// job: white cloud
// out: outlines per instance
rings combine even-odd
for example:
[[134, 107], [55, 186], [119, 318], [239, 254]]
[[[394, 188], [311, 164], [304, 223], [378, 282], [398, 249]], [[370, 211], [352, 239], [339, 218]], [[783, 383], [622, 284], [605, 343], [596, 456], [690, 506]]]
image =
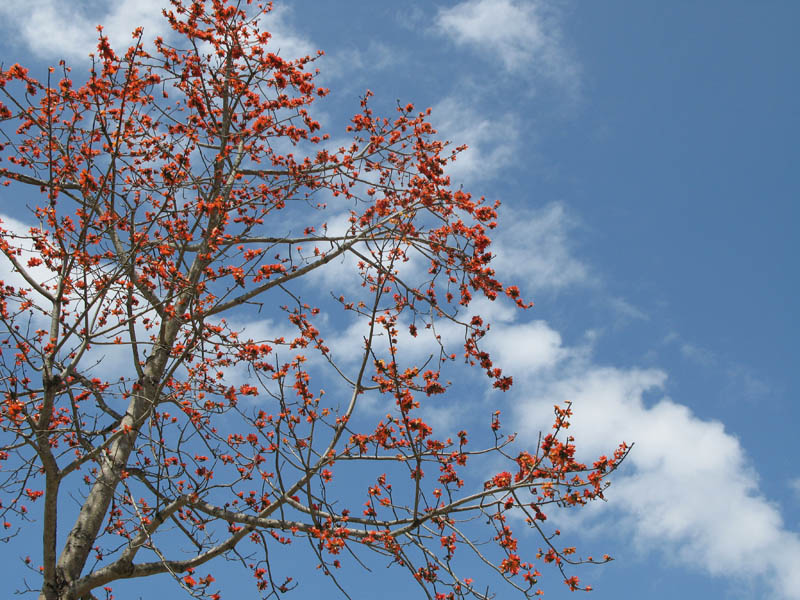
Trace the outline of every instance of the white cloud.
[[[45, 59], [82, 59], [96, 51], [98, 34], [95, 26], [103, 24], [104, 34], [108, 36], [113, 48], [119, 52], [125, 49], [132, 43], [131, 32], [138, 26], [144, 27], [144, 42], [149, 42], [158, 36], [166, 37], [171, 29], [162, 14], [162, 9], [170, 7], [169, 0], [122, 0], [115, 2], [96, 0], [71, 1], [68, 6], [56, 0], [7, 0], [0, 4], [0, 15], [4, 18], [6, 31], [24, 42], [32, 52]], [[308, 55], [315, 56], [318, 49], [311, 40], [296, 31], [291, 23], [291, 8], [280, 6], [264, 17], [260, 25], [272, 34], [270, 45], [272, 51], [287, 59], [293, 59]], [[65, 10], [69, 10], [69, 16], [65, 17]]]
[[544, 76], [562, 86], [573, 88], [578, 84], [579, 68], [563, 47], [557, 13], [549, 3], [543, 0], [524, 1], [518, 0], [467, 0], [449, 8], [440, 10], [436, 19], [436, 29], [456, 43], [490, 55], [499, 60], [507, 71], [534, 73]]
[[269, 42], [269, 50], [287, 60], [297, 59], [309, 55], [315, 57], [319, 48], [307, 37], [298, 32], [292, 24], [292, 7], [282, 5], [276, 7], [262, 18], [259, 23], [261, 29], [269, 32], [272, 36]]
[[[42, 254], [34, 249], [30, 234], [31, 226], [0, 212], [0, 226], [6, 231], [5, 238], [12, 247], [20, 249], [22, 253], [15, 258], [34, 282], [50, 286], [51, 292], [56, 284], [56, 275], [43, 264], [31, 267], [27, 265], [30, 258], [39, 258]], [[81, 363], [87, 369], [101, 368], [106, 372], [129, 374], [131, 370], [130, 351], [126, 345], [109, 344], [111, 340], [119, 335], [127, 340], [128, 335], [126, 326], [121, 326], [116, 329], [107, 331], [103, 339], [92, 340], [92, 347], [83, 354]], [[47, 299], [34, 292], [28, 296], [33, 300], [35, 308], [29, 309], [26, 315], [16, 317], [13, 321], [18, 324], [31, 318], [31, 324], [38, 328], [45, 328], [49, 326], [52, 307]], [[32, 287], [8, 259], [4, 254], [0, 254], [0, 281], [17, 289], [28, 289]], [[137, 336], [139, 340], [148, 340], [149, 334], [140, 320], [145, 316], [154, 317], [153, 312], [148, 315], [142, 314], [136, 324]], [[73, 336], [71, 350], [80, 345], [80, 336]], [[91, 282], [94, 276], [90, 271], [87, 275]], [[96, 315], [97, 306], [91, 313]]]
[[467, 102], [451, 95], [433, 106], [433, 113], [439, 137], [450, 141], [454, 146], [467, 145], [468, 149], [458, 155], [457, 160], [448, 166], [447, 171], [455, 183], [468, 183], [492, 179], [502, 170], [512, 166], [515, 160], [519, 127], [518, 119], [509, 114], [498, 116], [481, 112]]
[[570, 354], [563, 346], [561, 336], [558, 332], [549, 327], [544, 321], [534, 321], [523, 324], [495, 324], [492, 328], [492, 333], [487, 339], [487, 346], [494, 361], [502, 366], [504, 370], [512, 374], [522, 372], [529, 376], [542, 370], [551, 369]]
[[86, 58], [88, 54], [96, 51], [98, 33], [95, 26], [102, 24], [112, 46], [119, 52], [132, 44], [131, 32], [138, 26], [144, 27], [144, 40], [149, 41], [160, 35], [164, 35], [169, 28], [160, 11], [169, 4], [164, 0], [126, 0], [110, 3], [96, 1], [70, 2], [68, 8], [64, 3], [53, 0], [11, 0], [0, 4], [0, 14], [5, 22], [5, 29], [21, 39], [31, 51], [43, 58], [53, 60]]
[[[15, 257], [18, 263], [24, 267], [29, 275], [38, 283], [44, 284], [49, 282], [54, 277], [44, 264], [32, 267], [28, 266], [28, 261], [32, 258], [40, 258], [40, 253], [36, 251], [30, 237], [31, 226], [0, 212], [0, 227], [6, 231], [5, 239], [9, 242], [12, 247], [21, 249], [22, 253]], [[24, 277], [14, 267], [4, 254], [0, 254], [0, 281], [17, 289], [26, 289], [31, 287]]]
[[587, 284], [595, 281], [587, 266], [573, 256], [567, 236], [575, 224], [561, 203], [552, 203], [538, 210], [506, 208], [501, 207], [500, 227], [494, 238], [493, 252], [495, 256], [492, 263], [502, 281], [525, 282], [525, 288], [535, 293], [544, 290], [558, 290], [573, 285]]
[[[658, 369], [620, 369], [593, 365], [590, 355], [557, 345], [558, 334], [546, 325], [520, 326], [523, 333], [514, 339], [512, 361], [515, 366], [515, 377], [526, 395], [519, 398], [515, 418], [521, 434], [534, 443], [539, 431], [550, 427], [553, 405], [572, 401], [575, 413], [570, 431], [584, 461], [609, 452], [621, 441], [636, 443], [624, 470], [615, 476], [607, 504], [595, 505], [581, 516], [589, 526], [606, 531], [628, 531], [643, 551], [658, 551], [672, 561], [732, 579], [765, 578], [781, 598], [800, 598], [800, 573], [789, 565], [800, 563], [800, 535], [786, 527], [777, 506], [760, 492], [758, 475], [737, 438], [718, 421], [699, 419], [689, 408], [666, 397], [653, 401], [651, 396], [662, 391], [667, 375]], [[530, 357], [529, 368], [525, 369], [525, 357]], [[549, 371], [543, 372], [540, 365], [547, 364]]]

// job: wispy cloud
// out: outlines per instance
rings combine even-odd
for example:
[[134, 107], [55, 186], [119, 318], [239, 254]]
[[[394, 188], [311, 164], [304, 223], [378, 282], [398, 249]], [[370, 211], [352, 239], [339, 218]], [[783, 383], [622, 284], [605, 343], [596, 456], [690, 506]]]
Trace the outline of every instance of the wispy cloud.
[[796, 498], [800, 501], [800, 477], [796, 477], [789, 481], [789, 485], [790, 489], [794, 492]]
[[[391, 46], [379, 40], [371, 39], [360, 45], [351, 45], [328, 55], [331, 65], [326, 64], [324, 75], [351, 79], [354, 73], [378, 72], [391, 67], [404, 64], [406, 57], [406, 52], [401, 48]], [[363, 81], [359, 81], [356, 85], [363, 85]]]
[[638, 307], [624, 299], [619, 297], [610, 297], [608, 302], [613, 311], [623, 319], [626, 320], [633, 320], [648, 321], [650, 318], [648, 314]]
[[726, 392], [729, 397], [736, 398], [752, 403], [759, 402], [768, 401], [771, 395], [775, 395], [781, 392], [772, 383], [766, 380], [755, 370], [745, 365], [738, 363], [730, 366], [727, 370], [727, 387]]
[[459, 46], [466, 46], [499, 62], [507, 72], [535, 74], [546, 77], [559, 85], [571, 88], [578, 86], [580, 68], [563, 45], [558, 13], [550, 3], [542, 0], [467, 0], [449, 8], [440, 9], [436, 17], [436, 29]]
[[710, 366], [716, 362], [716, 357], [710, 350], [703, 348], [691, 343], [686, 342], [681, 345], [680, 350], [681, 353], [685, 358], [702, 366]]
[[703, 346], [685, 339], [676, 332], [671, 332], [663, 342], [667, 344], [673, 343], [677, 344], [682, 357], [697, 366], [704, 369], [715, 368], [725, 380], [724, 391], [727, 398], [753, 402], [764, 401], [777, 392], [773, 384], [767, 380], [759, 373], [748, 365], [729, 360], [726, 356], [718, 354]]

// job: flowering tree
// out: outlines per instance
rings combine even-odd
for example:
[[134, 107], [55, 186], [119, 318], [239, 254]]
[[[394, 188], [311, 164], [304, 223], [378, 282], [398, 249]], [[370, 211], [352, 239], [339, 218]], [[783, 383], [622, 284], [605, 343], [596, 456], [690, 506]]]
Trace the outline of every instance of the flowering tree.
[[[376, 554], [407, 571], [431, 598], [488, 597], [486, 583], [462, 576], [459, 561], [478, 561], [526, 595], [539, 594], [537, 562], [554, 563], [570, 589], [585, 589], [566, 569], [572, 564], [595, 561], [555, 544], [558, 532], [544, 529], [546, 507], [580, 505], [602, 496], [606, 477], [626, 455], [625, 445], [588, 467], [575, 461], [572, 438], [564, 436], [570, 408], [556, 408], [554, 428], [535, 449], [521, 450], [501, 430], [499, 411], [487, 416], [488, 445], [472, 449], [464, 430], [443, 438], [425, 420], [426, 403], [449, 390], [449, 371], [475, 366], [501, 391], [513, 383], [480, 347], [489, 326], [469, 308], [473, 298], [507, 298], [526, 309], [516, 286], [504, 287], [494, 278], [489, 247], [497, 206], [452, 188], [443, 168], [458, 152], [437, 139], [425, 113], [401, 105], [392, 119], [375, 117], [365, 98], [348, 129], [353, 140], [336, 148], [307, 110], [311, 102], [328, 91], [315, 85], [311, 56], [288, 61], [270, 51], [270, 35], [259, 27], [268, 8], [226, 0], [173, 2], [165, 14], [174, 34], [145, 47], [140, 29], [125, 53], [118, 56], [102, 34], [87, 78], [74, 84], [64, 63], [41, 83], [18, 64], [0, 71], [0, 174], [7, 203], [30, 188], [40, 199], [28, 217], [36, 225], [1, 224], [0, 241], [6, 281], [0, 282], [0, 475], [0, 510], [8, 543], [26, 521], [36, 520], [42, 553], [30, 566], [41, 574], [35, 589], [44, 600], [107, 597], [114, 581], [168, 573], [190, 596], [220, 598], [213, 574], [216, 557], [239, 559], [265, 597], [293, 588], [298, 574], [274, 572], [269, 551], [305, 540], [334, 585], [348, 558]], [[319, 273], [351, 269], [361, 284], [332, 295], [335, 285]], [[338, 306], [350, 328], [351, 340], [322, 333]], [[541, 534], [525, 556], [512, 525], [530, 526]], [[338, 229], [321, 222], [331, 213], [347, 215]], [[457, 350], [442, 330], [463, 332]]]

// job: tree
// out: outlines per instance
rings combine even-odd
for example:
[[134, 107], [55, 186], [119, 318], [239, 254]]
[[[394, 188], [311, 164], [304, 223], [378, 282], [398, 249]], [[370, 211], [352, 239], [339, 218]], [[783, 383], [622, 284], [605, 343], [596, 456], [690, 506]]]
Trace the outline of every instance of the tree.
[[[271, 568], [269, 550], [306, 539], [324, 573], [337, 585], [343, 555], [376, 554], [405, 569], [431, 598], [487, 597], [486, 584], [459, 575], [459, 561], [471, 554], [527, 596], [538, 593], [536, 562], [554, 563], [571, 589], [585, 589], [564, 569], [582, 561], [544, 528], [545, 507], [581, 505], [603, 496], [607, 478], [628, 452], [625, 445], [588, 467], [575, 461], [573, 438], [564, 435], [571, 410], [556, 407], [554, 428], [535, 449], [519, 450], [502, 431], [497, 410], [486, 423], [492, 444], [472, 450], [464, 430], [442, 440], [424, 420], [426, 402], [450, 390], [449, 373], [459, 368], [480, 368], [499, 391], [513, 384], [480, 346], [490, 325], [469, 310], [473, 297], [508, 298], [525, 310], [518, 288], [495, 280], [490, 247], [498, 206], [451, 187], [444, 168], [460, 151], [437, 139], [427, 112], [401, 105], [392, 119], [374, 116], [366, 96], [348, 128], [353, 141], [336, 148], [307, 110], [311, 102], [328, 91], [315, 85], [312, 56], [290, 61], [270, 52], [270, 35], [259, 27], [268, 8], [226, 0], [174, 1], [165, 15], [174, 34], [147, 47], [138, 28], [126, 53], [117, 55], [102, 32], [87, 78], [74, 84], [64, 62], [40, 83], [18, 64], [0, 72], [1, 173], [6, 199], [18, 203], [29, 188], [41, 198], [29, 216], [34, 226], [1, 225], [0, 246], [9, 275], [0, 286], [2, 380], [0, 508], [8, 541], [32, 518], [42, 535], [36, 588], [41, 599], [88, 599], [117, 581], [169, 573], [191, 596], [220, 598], [211, 573], [217, 557], [235, 558], [252, 571], [262, 595], [278, 595], [296, 584]], [[343, 312], [359, 343], [330, 348], [322, 331], [336, 306]], [[361, 285], [331, 295], [320, 272], [351, 267]], [[541, 533], [539, 546], [522, 555], [512, 525], [525, 524]], [[495, 474], [477, 487], [475, 465], [488, 458]], [[349, 215], [339, 230], [322, 223], [333, 210]], [[457, 353], [441, 330], [456, 328], [464, 335]]]

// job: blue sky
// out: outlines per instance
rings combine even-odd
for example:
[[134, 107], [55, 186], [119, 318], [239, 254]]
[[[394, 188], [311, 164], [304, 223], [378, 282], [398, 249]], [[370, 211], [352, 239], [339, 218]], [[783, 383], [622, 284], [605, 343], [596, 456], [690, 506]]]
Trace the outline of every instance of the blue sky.
[[[800, 290], [799, 201], [800, 78], [796, 32], [800, 6], [794, 2], [551, 2], [544, 0], [467, 0], [463, 2], [276, 2], [276, 13], [265, 23], [286, 58], [323, 49], [322, 80], [334, 93], [317, 108], [328, 131], [341, 132], [365, 88], [375, 92], [374, 106], [389, 112], [397, 99], [432, 108], [442, 136], [471, 147], [451, 172], [468, 190], [503, 201], [497, 252], [498, 270], [537, 303], [522, 317], [494, 309], [494, 350], [517, 380], [514, 390], [497, 401], [514, 419], [521, 436], [534, 438], [556, 401], [574, 400], [576, 438], [590, 452], [602, 452], [621, 438], [637, 443], [626, 468], [610, 491], [608, 504], [565, 520], [565, 526], [586, 531], [577, 544], [616, 556], [614, 564], [577, 572], [594, 590], [592, 598], [800, 598], [800, 514], [799, 370], [797, 296]], [[159, 33], [158, 1], [69, 2], [70, 18], [65, 20], [65, 2], [32, 0], [0, 6], [6, 36], [0, 43], [3, 61], [42, 68], [64, 56], [77, 68], [92, 49], [95, 23], [105, 23], [113, 41], [142, 23], [151, 38]], [[13, 198], [2, 196], [0, 212], [16, 217]], [[568, 595], [561, 585], [552, 585], [548, 598]]]

